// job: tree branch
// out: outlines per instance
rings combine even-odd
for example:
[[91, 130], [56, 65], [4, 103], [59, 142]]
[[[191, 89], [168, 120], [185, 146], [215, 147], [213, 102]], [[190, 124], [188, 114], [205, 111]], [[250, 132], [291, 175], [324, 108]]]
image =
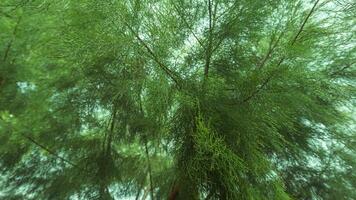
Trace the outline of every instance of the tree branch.
[[330, 74], [330, 76], [332, 76], [341, 75], [339, 74], [352, 66], [352, 65], [356, 63], [356, 62], [351, 62], [353, 63], [348, 64], [340, 69], [341, 70], [338, 70]]
[[153, 59], [166, 74], [172, 79], [179, 88], [181, 88], [181, 85], [178, 79], [180, 80], [179, 78], [175, 77], [174, 73], [164, 64], [162, 63], [158, 57], [149, 46], [145, 43], [131, 26], [126, 22], [124, 22], [126, 27], [128, 27], [128, 28], [132, 34], [134, 34], [135, 37], [139, 42], [147, 51], [149, 54]]
[[[107, 140], [106, 149], [104, 149], [104, 154], [108, 156], [111, 154], [111, 149], [113, 136], [114, 132], [116, 117], [117, 113], [117, 109], [116, 102], [115, 103], [114, 108], [113, 108], [111, 121], [109, 133], [107, 137], [108, 138]], [[105, 140], [105, 138], [103, 139]], [[103, 142], [105, 143], [105, 141]]]
[[212, 42], [213, 24], [213, 17], [212, 8], [212, 4], [211, 0], [208, 0], [208, 4], [209, 22], [209, 29], [208, 42], [206, 50], [206, 60], [204, 70], [204, 75], [205, 79], [208, 78], [209, 70], [210, 66], [210, 62], [212, 53]]
[[198, 38], [193, 29], [186, 20], [184, 16], [180, 11], [176, 4], [175, 5], [174, 1], [172, 1], [173, 6], [175, 10], [181, 19], [182, 19], [186, 26], [191, 32], [194, 38], [195, 38], [202, 48], [205, 48], [202, 41]]
[[44, 150], [53, 156], [74, 167], [78, 167], [78, 166], [69, 160], [58, 155], [53, 151], [45, 146], [41, 144], [29, 136], [22, 134], [20, 135], [25, 138], [31, 142], [32, 143]]
[[146, 135], [144, 139], [145, 151], [147, 159], [148, 167], [148, 172], [150, 184], [150, 191], [151, 199], [154, 200], [154, 190], [153, 183], [152, 174], [151, 163], [149, 154], [147, 137]]
[[238, 1], [236, 1], [232, 4], [234, 5], [232, 5], [226, 9], [225, 8], [225, 12], [224, 10], [223, 13], [216, 17], [218, 18], [215, 19], [218, 19], [222, 17], [227, 14], [228, 14], [238, 5]]
[[303, 22], [300, 28], [292, 41], [291, 44], [294, 45], [300, 35], [304, 29], [304, 27], [307, 22], [312, 14], [315, 10], [316, 7], [320, 0], [316, 0], [312, 8]]
[[5, 50], [4, 56], [3, 58], [3, 62], [5, 62], [6, 61], [10, 51], [13, 43], [15, 39], [18, 29], [20, 23], [22, 19], [22, 16], [20, 16], [14, 28], [12, 35], [12, 37], [7, 46]]
[[[147, 159], [148, 172], [150, 187], [150, 191], [151, 199], [154, 200], [154, 191], [153, 182], [152, 173], [150, 157], [149, 153], [148, 144], [147, 133], [145, 133], [144, 136], [144, 146]], [[142, 100], [142, 88], [140, 89], [139, 98], [139, 110], [142, 117], [145, 117], [145, 114], [143, 109]]]
[[[223, 30], [221, 34], [220, 32], [220, 38], [218, 42], [217, 41], [215, 45], [214, 46], [213, 48], [212, 46], [211, 54], [212, 54], [219, 48], [222, 43], [226, 38], [224, 35], [225, 34]], [[225, 27], [230, 27], [237, 18], [237, 16], [227, 22], [225, 25]], [[214, 22], [218, 20], [217, 19], [221, 16], [218, 16], [214, 18]], [[242, 12], [243, 8], [242, 8], [237, 12]], [[216, 15], [216, 11], [217, 7], [215, 7], [215, 14], [213, 15]], [[233, 6], [232, 6], [230, 7], [235, 7]], [[215, 6], [217, 5], [216, 3]]]
[[266, 62], [270, 57], [277, 46], [284, 33], [285, 32], [281, 32], [276, 41], [276, 42], [273, 43], [273, 39], [271, 39], [271, 44], [270, 42], [269, 48], [264, 58], [260, 64], [259, 64], [257, 68], [259, 69], [263, 68], [266, 63]]
[[[317, 5], [320, 0], [316, 0], [312, 8], [304, 20], [302, 24], [297, 33], [293, 39], [291, 43], [291, 46], [293, 46], [304, 29], [305, 26], [310, 17], [315, 10], [315, 9]], [[274, 75], [274, 73], [272, 73], [261, 85], [260, 87], [259, 87], [247, 97], [242, 101], [245, 102], [246, 102], [253, 98], [255, 96], [269, 83], [271, 79]], [[276, 67], [277, 68], [282, 64], [286, 57], [284, 55], [279, 61]]]
[[[272, 77], [275, 75], [276, 71], [272, 72], [259, 87], [247, 97], [241, 101], [244, 103], [250, 100], [265, 88], [267, 84], [271, 81]], [[277, 68], [282, 64], [285, 59], [285, 57], [282, 57], [278, 63], [277, 64], [276, 68]]]

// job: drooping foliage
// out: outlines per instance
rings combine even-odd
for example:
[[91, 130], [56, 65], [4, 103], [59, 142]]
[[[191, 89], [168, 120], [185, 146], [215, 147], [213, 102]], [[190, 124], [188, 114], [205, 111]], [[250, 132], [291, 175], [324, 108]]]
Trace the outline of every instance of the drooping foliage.
[[1, 0], [0, 8], [0, 199], [167, 199], [171, 200], [226, 199], [352, 199], [356, 197], [355, 114], [356, 4], [350, 0], [279, 1], [241, 0], [163, 0], [159, 1], [145, 0], [65, 0], [57, 1], [35, 0]]

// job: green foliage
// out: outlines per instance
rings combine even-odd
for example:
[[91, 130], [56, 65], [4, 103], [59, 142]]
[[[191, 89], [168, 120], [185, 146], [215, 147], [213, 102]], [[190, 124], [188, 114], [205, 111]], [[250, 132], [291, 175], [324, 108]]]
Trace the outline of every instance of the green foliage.
[[244, 199], [248, 200], [271, 199], [354, 199], [356, 183], [355, 104], [355, 4], [350, 0], [335, 1], [219, 0], [166, 0], [158, 1], [138, 0], [116, 1], [76, 0], [51, 1], [41, 0], [1, 0], [0, 8], [0, 199], [164, 199], [175, 200]]

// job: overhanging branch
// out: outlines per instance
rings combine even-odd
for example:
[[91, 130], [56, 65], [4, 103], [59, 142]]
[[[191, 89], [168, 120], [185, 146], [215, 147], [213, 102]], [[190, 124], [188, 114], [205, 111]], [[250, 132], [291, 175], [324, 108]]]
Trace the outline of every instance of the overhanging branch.
[[297, 33], [293, 39], [291, 43], [291, 45], [294, 45], [300, 35], [303, 31], [306, 24], [312, 14], [315, 10], [316, 7], [320, 0], [316, 0], [316, 2], [314, 4], [312, 8], [303, 22]]
[[330, 76], [334, 76], [339, 75], [344, 71], [346, 70], [355, 64], [356, 62], [351, 62], [353, 63], [348, 64], [340, 69], [341, 70], [334, 71], [334, 72], [330, 74]]
[[[264, 81], [258, 88], [257, 86], [257, 89], [249, 95], [249, 96], [242, 100], [242, 102], [246, 102], [253, 98], [255, 96], [265, 88], [270, 81], [271, 81], [272, 77], [274, 77], [276, 73], [276, 71], [275, 71], [271, 73]], [[285, 59], [284, 57], [282, 58], [281, 58], [276, 67], [278, 67], [282, 64]]]
[[193, 29], [189, 24], [184, 16], [180, 11], [176, 4], [175, 5], [174, 1], [172, 1], [173, 6], [175, 10], [179, 16], [185, 24], [186, 26], [191, 32], [193, 36], [197, 41], [202, 48], [204, 48], [203, 42], [198, 38]]
[[[312, 8], [304, 20], [302, 24], [297, 33], [293, 39], [291, 43], [291, 46], [293, 46], [296, 42], [300, 35], [302, 33], [307, 22], [314, 11], [320, 0], [316, 0]], [[262, 89], [266, 87], [266, 86], [271, 80], [274, 75], [274, 73], [272, 73], [260, 86], [247, 97], [241, 102], [247, 102], [253, 98], [255, 96], [262, 91]], [[279, 61], [277, 64], [276, 68], [280, 66], [284, 61], [286, 58], [286, 56], [283, 56]]]
[[5, 50], [5, 52], [3, 57], [3, 61], [4, 63], [7, 59], [9, 54], [14, 41], [17, 34], [18, 28], [20, 23], [22, 19], [22, 17], [21, 15], [17, 21], [12, 34], [12, 37], [7, 46]]
[[166, 65], [162, 63], [158, 57], [153, 51], [138, 34], [127, 22], [123, 22], [125, 23], [125, 25], [135, 37], [139, 42], [147, 51], [149, 54], [162, 70], [172, 79], [179, 88], [181, 88], [181, 85], [177, 78], [174, 74]]
[[51, 155], [72, 166], [74, 167], [78, 167], [78, 166], [69, 160], [63, 157], [58, 155], [53, 151], [45, 146], [41, 144], [31, 137], [24, 134], [21, 134], [21, 136], [25, 138], [32, 143], [38, 147], [44, 150], [50, 154]]
[[204, 71], [204, 77], [205, 79], [208, 78], [210, 65], [213, 49], [213, 31], [215, 24], [215, 20], [217, 7], [217, 3], [215, 3], [214, 11], [212, 7], [213, 6], [212, 1], [213, 0], [208, 0], [208, 7], [209, 23], [208, 38], [206, 50], [206, 57]]
[[284, 33], [285, 32], [281, 32], [276, 41], [273, 44], [273, 39], [271, 39], [271, 40], [268, 51], [267, 52], [262, 61], [258, 66], [257, 68], [259, 69], [263, 68], [267, 61], [270, 57], [277, 46]]

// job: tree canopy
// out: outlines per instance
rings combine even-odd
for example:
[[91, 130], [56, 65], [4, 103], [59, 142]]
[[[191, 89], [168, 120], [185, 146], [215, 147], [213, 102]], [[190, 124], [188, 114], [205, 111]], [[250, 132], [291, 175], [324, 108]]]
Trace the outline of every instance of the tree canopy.
[[356, 52], [356, 3], [351, 0], [195, 0], [57, 0], [1, 0], [0, 5], [0, 199], [101, 199], [201, 200], [311, 199], [350, 200], [356, 198], [356, 128], [355, 124]]

